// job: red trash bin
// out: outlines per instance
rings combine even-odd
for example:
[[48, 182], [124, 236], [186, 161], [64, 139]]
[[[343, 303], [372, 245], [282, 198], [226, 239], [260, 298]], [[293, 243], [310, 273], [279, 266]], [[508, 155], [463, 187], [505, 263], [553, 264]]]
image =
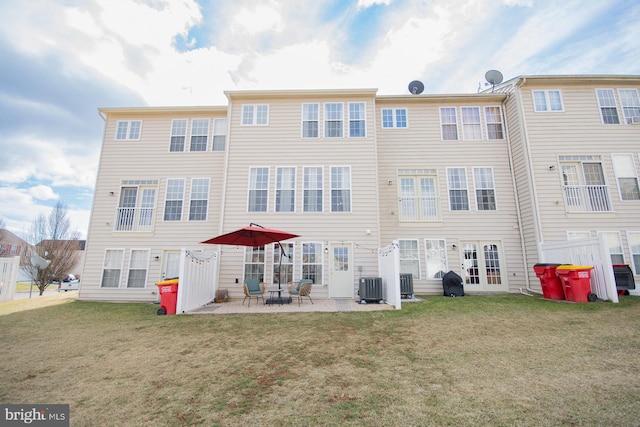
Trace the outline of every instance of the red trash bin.
[[565, 296], [563, 286], [560, 279], [556, 274], [556, 268], [561, 264], [554, 264], [540, 263], [533, 266], [537, 277], [539, 278], [543, 293], [543, 297], [546, 299], [559, 300], [564, 300]]
[[583, 302], [595, 301], [596, 295], [591, 292], [591, 284], [590, 282], [592, 266], [561, 265], [556, 268], [556, 273], [561, 279], [564, 290], [566, 301]]
[[179, 280], [176, 278], [158, 282], [156, 282], [156, 286], [158, 286], [160, 297], [160, 307], [157, 311], [158, 315], [172, 314], [176, 314], [177, 302], [177, 293]]

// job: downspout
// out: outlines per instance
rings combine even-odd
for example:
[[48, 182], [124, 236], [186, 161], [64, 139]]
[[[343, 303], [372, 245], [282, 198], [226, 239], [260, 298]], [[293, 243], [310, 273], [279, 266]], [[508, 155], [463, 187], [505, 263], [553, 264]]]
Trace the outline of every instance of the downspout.
[[512, 148], [509, 133], [508, 122], [506, 119], [506, 113], [507, 109], [506, 102], [513, 94], [509, 93], [502, 103], [505, 127], [507, 138], [507, 142], [509, 165], [511, 176], [512, 184], [514, 191], [514, 199], [516, 206], [516, 211], [517, 223], [519, 232], [522, 256], [525, 285], [527, 290], [531, 292], [531, 286], [528, 273], [527, 274], [528, 269], [527, 262], [526, 251], [520, 206], [518, 193], [515, 176], [515, 172], [513, 164], [513, 159]]

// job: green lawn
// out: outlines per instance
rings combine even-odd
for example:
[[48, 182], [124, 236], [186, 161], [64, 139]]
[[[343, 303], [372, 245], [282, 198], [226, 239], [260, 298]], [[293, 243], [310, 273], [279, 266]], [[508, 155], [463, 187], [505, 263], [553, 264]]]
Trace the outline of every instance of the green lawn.
[[403, 310], [369, 312], [156, 316], [157, 305], [75, 302], [0, 316], [0, 401], [8, 403], [70, 403], [71, 426], [291, 425], [416, 426], [525, 426], [562, 425], [639, 426], [640, 413], [640, 297], [621, 297], [621, 304], [603, 303], [576, 304], [550, 301], [522, 295], [454, 297], [425, 297], [423, 302], [403, 304]]

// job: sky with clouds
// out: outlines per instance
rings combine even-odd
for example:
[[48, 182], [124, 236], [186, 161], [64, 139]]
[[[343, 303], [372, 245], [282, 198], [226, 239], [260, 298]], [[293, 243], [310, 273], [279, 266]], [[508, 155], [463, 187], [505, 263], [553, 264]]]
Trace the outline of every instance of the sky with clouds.
[[259, 89], [377, 88], [379, 94], [405, 94], [411, 80], [422, 80], [426, 93], [475, 93], [487, 70], [498, 69], [508, 79], [524, 74], [640, 74], [640, 1], [629, 0], [183, 0], [0, 0], [0, 64], [0, 218], [11, 231], [22, 235], [40, 212], [46, 215], [59, 200], [66, 204], [73, 228], [86, 236], [104, 124], [97, 111], [99, 107], [190, 105], [226, 105], [225, 90]]

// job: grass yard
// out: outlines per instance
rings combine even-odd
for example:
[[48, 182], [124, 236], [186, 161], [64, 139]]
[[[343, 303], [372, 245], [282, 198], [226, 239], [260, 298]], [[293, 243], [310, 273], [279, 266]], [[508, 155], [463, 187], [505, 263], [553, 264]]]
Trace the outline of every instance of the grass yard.
[[426, 297], [424, 302], [403, 304], [403, 310], [374, 312], [156, 316], [157, 305], [73, 302], [0, 316], [0, 401], [6, 403], [70, 403], [71, 426], [191, 426], [269, 425], [274, 426], [328, 425], [381, 426], [548, 426], [639, 426], [640, 410], [640, 297], [621, 297], [621, 304], [604, 303], [576, 304], [549, 301], [522, 295]]

